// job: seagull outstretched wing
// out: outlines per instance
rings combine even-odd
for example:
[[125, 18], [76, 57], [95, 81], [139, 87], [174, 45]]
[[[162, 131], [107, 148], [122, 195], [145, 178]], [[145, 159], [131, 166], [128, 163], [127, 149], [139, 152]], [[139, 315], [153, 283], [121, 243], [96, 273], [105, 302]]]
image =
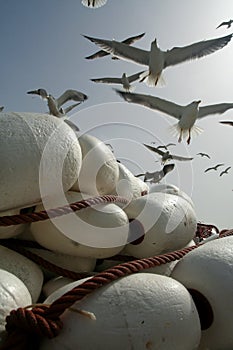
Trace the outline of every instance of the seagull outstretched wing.
[[174, 47], [173, 49], [169, 50], [164, 53], [165, 57], [165, 61], [164, 68], [170, 66], [178, 64], [185, 61], [202, 57], [212, 53], [222, 48], [226, 45], [228, 44], [232, 37], [232, 34], [226, 36], [214, 39], [202, 41], [183, 47]]
[[[129, 45], [133, 44], [133, 43], [142, 38], [145, 34], [146, 33], [143, 33], [136, 36], [130, 37], [122, 41], [122, 43]], [[104, 57], [110, 54], [105, 51], [101, 50], [89, 56], [85, 57], [87, 59], [92, 59]], [[113, 57], [111, 58], [118, 59], [117, 57]]]
[[113, 40], [107, 40], [95, 38], [84, 35], [83, 34], [84, 37], [97, 45], [103, 50], [117, 57], [127, 60], [135, 62], [139, 64], [145, 65], [149, 65], [149, 63], [150, 51], [143, 50], [135, 47], [130, 46], [121, 42], [120, 42]]
[[228, 110], [233, 108], [233, 103], [219, 103], [221, 104], [207, 105], [209, 106], [200, 107], [199, 109], [198, 118], [200, 118], [213, 114], [221, 114]]
[[174, 117], [179, 120], [181, 118], [183, 109], [184, 107], [174, 103], [154, 96], [141, 94], [131, 93], [130, 93], [115, 89], [116, 92], [123, 98], [128, 102], [130, 103], [130, 102], [142, 105], [151, 109], [157, 110]]
[[82, 102], [88, 98], [85, 94], [76, 90], [68, 89], [70, 90], [66, 90], [61, 96], [56, 99], [58, 108], [59, 108], [65, 103], [70, 100]]

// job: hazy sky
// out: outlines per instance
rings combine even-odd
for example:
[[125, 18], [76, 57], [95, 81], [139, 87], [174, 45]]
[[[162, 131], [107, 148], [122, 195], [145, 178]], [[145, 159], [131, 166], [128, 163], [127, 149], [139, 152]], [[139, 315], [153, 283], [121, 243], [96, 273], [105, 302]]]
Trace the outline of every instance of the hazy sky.
[[[115, 39], [120, 41], [128, 37], [145, 32], [145, 37], [133, 45], [149, 51], [151, 41], [156, 37], [159, 47], [164, 50], [177, 46], [184, 46], [198, 41], [224, 36], [233, 32], [233, 28], [216, 28], [221, 22], [233, 18], [233, 0], [214, 1], [210, 0], [162, 0], [109, 0], [105, 6], [96, 10], [86, 8], [81, 4], [81, 0], [31, 0], [1, 0], [0, 41], [1, 45], [0, 72], [0, 105], [5, 106], [5, 111], [47, 112], [46, 103], [38, 98], [27, 95], [26, 91], [42, 87], [56, 97], [69, 88], [76, 89], [87, 94], [90, 98], [79, 107], [71, 117], [81, 129], [111, 144], [117, 157], [136, 174], [142, 171], [154, 171], [162, 168], [157, 157], [140, 144], [154, 141], [160, 144], [171, 142], [177, 143], [177, 137], [173, 137], [168, 127], [177, 123], [175, 119], [142, 107], [124, 102], [111, 88], [116, 86], [92, 83], [89, 79], [108, 76], [120, 77], [124, 71], [129, 75], [145, 69], [145, 67], [121, 60], [115, 61], [108, 57], [89, 61], [84, 58], [98, 50], [97, 46], [82, 37], [82, 34], [104, 39]], [[233, 109], [220, 116], [208, 116], [197, 123], [204, 131], [192, 140], [188, 147], [185, 141], [169, 149], [175, 154], [195, 157], [192, 162], [185, 163], [177, 162], [174, 170], [166, 176], [163, 182], [175, 184], [191, 196], [195, 204], [198, 221], [215, 224], [220, 228], [233, 228], [233, 155], [233, 128], [219, 124], [219, 120], [233, 120]], [[166, 86], [151, 88], [143, 83], [136, 83], [135, 92], [154, 95], [184, 105], [194, 100], [202, 100], [201, 106], [224, 102], [233, 102], [233, 40], [226, 47], [211, 55], [166, 69], [163, 75], [166, 82]], [[222, 162], [226, 166], [215, 172], [204, 173], [205, 168]], [[232, 165], [228, 175], [219, 176], [220, 171]], [[210, 155], [211, 159], [202, 158], [196, 154], [203, 151]]]

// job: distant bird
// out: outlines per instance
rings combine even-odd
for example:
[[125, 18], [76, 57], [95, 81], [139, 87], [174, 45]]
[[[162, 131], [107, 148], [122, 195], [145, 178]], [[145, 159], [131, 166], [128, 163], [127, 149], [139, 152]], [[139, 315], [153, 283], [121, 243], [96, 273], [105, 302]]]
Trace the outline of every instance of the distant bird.
[[223, 113], [227, 110], [233, 108], [233, 103], [223, 103], [200, 107], [199, 108], [200, 100], [194, 101], [185, 106], [178, 105], [170, 101], [159, 98], [154, 96], [141, 94], [132, 93], [124, 92], [120, 90], [114, 89], [118, 94], [129, 103], [134, 103], [142, 105], [151, 109], [158, 110], [175, 118], [180, 121], [172, 128], [178, 132], [179, 136], [178, 142], [182, 141], [183, 134], [188, 132], [188, 136], [187, 143], [189, 144], [191, 140], [191, 130], [199, 132], [202, 130], [195, 126], [196, 119], [202, 118], [208, 115], [213, 114], [219, 114]]
[[213, 167], [211, 167], [207, 168], [204, 172], [209, 172], [207, 171], [213, 170], [217, 171], [218, 167], [223, 166], [225, 165], [221, 163], [222, 164], [218, 164]]
[[225, 21], [218, 25], [216, 28], [217, 29], [222, 26], [227, 26], [227, 28], [230, 28], [233, 22], [233, 20], [228, 20], [230, 21]]
[[81, 2], [85, 7], [94, 8], [98, 8], [104, 6], [107, 2], [107, 0], [82, 0]]
[[157, 153], [158, 154], [162, 157], [162, 163], [164, 163], [168, 160], [173, 159], [173, 160], [186, 161], [192, 160], [194, 158], [188, 157], [184, 157], [170, 154], [170, 152], [168, 151], [164, 152], [155, 147], [148, 145], [144, 144], [144, 146], [145, 146], [150, 150]]
[[163, 51], [158, 48], [156, 39], [151, 43], [151, 47], [149, 51], [144, 50], [134, 47], [129, 46], [124, 43], [113, 40], [105, 40], [91, 37], [84, 35], [85, 38], [96, 44], [105, 51], [117, 57], [143, 65], [148, 66], [148, 71], [143, 73], [141, 81], [145, 80], [149, 86], [156, 86], [161, 76], [163, 69], [180, 63], [185, 61], [202, 57], [212, 53], [222, 48], [229, 43], [233, 35], [231, 34], [224, 37], [222, 37], [205, 41], [201, 41], [184, 47], [175, 47], [171, 50]]
[[233, 126], [233, 121], [220, 121], [219, 123], [228, 125]]
[[153, 172], [148, 172], [136, 175], [135, 177], [145, 176], [144, 177], [144, 182], [150, 181], [148, 182], [152, 183], [157, 183], [161, 181], [163, 177], [165, 177], [167, 173], [173, 170], [175, 166], [175, 164], [167, 164], [169, 165], [164, 165], [162, 170]]
[[166, 149], [167, 151], [168, 147], [172, 146], [176, 146], [177, 145], [173, 143], [169, 143], [165, 145], [161, 145], [157, 146], [157, 149]]
[[127, 76], [126, 73], [123, 73], [121, 78], [114, 78], [109, 77], [103, 78], [89, 79], [92, 81], [98, 83], [117, 84], [122, 84], [123, 88], [128, 92], [130, 91], [132, 87], [130, 84], [131, 83], [139, 79], [141, 74], [144, 72], [142, 71], [139, 72], [130, 76]]
[[[46, 99], [47, 101], [50, 114], [54, 115], [55, 116], [60, 117], [72, 110], [74, 108], [82, 102], [88, 99], [87, 95], [79, 91], [70, 89], [65, 91], [63, 94], [56, 99], [44, 89], [41, 88], [36, 90], [28, 91], [27, 94], [34, 94], [39, 95], [42, 99]], [[70, 106], [63, 110], [61, 107], [62, 105], [71, 100], [74, 101], [78, 101], [78, 103], [76, 103]]]
[[[143, 37], [146, 34], [144, 33], [140, 34], [139, 35], [130, 37], [121, 42], [127, 45], [131, 45], [132, 44]], [[87, 59], [92, 59], [104, 57], [110, 55], [108, 52], [101, 50], [89, 56], [85, 57]], [[117, 57], [113, 56], [112, 59], [118, 59]]]
[[228, 172], [231, 168], [231, 166], [227, 167], [224, 171], [221, 172], [219, 176], [222, 176], [224, 174], [228, 174]]
[[0, 106], [0, 112], [2, 112], [4, 108], [4, 106]]
[[196, 154], [199, 155], [202, 157], [206, 157], [210, 159], [210, 156], [209, 155], [205, 153], [200, 152]]

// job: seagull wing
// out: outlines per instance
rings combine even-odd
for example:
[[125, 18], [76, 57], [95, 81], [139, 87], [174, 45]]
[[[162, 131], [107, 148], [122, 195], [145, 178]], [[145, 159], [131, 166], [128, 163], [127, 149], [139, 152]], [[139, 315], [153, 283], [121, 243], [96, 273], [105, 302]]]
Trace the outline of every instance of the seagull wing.
[[223, 22], [217, 26], [216, 29], [217, 29], [222, 26], [227, 25], [230, 23], [228, 22]]
[[212, 114], [221, 114], [228, 110], [233, 108], [233, 103], [219, 103], [221, 104], [217, 104], [201, 107], [200, 106], [198, 116], [197, 118], [201, 118]]
[[[130, 45], [134, 43], [136, 41], [142, 38], [145, 34], [146, 33], [142, 33], [142, 34], [128, 38], [122, 41], [122, 43], [124, 43], [128, 45]], [[110, 54], [102, 50], [99, 51], [89, 56], [85, 57], [87, 59], [92, 59], [104, 57]], [[116, 57], [114, 57], [114, 59], [119, 59]]]
[[161, 156], [162, 156], [166, 153], [160, 150], [155, 147], [148, 145], [144, 144], [144, 146], [145, 146], [150, 150], [154, 152], [155, 152]]
[[140, 72], [134, 74], [130, 76], [128, 76], [128, 81], [131, 83], [139, 79], [141, 74], [145, 72], [144, 71], [140, 71]]
[[149, 61], [150, 51], [143, 50], [138, 48], [129, 46], [129, 45], [113, 40], [112, 41], [89, 37], [89, 36], [84, 35], [84, 37], [99, 46], [100, 48], [108, 53], [112, 54], [114, 56], [127, 60], [135, 62], [139, 64], [145, 65], [149, 65]]
[[140, 39], [146, 34], [144, 33], [134, 36], [128, 38], [122, 41], [122, 43], [129, 45], [133, 44], [134, 43]]
[[165, 164], [162, 170], [164, 174], [164, 176], [169, 172], [173, 170], [175, 166], [175, 164], [167, 164], [166, 166]]
[[194, 159], [191, 157], [184, 157], [175, 155], [171, 155], [171, 158], [175, 160], [184, 161], [189, 161]]
[[203, 41], [198, 42], [184, 47], [175, 47], [172, 49], [165, 52], [164, 51], [165, 61], [164, 68], [170, 66], [189, 60], [202, 57], [212, 53], [222, 48], [226, 45], [228, 44], [232, 37], [232, 34], [219, 38]]
[[65, 107], [64, 113], [66, 114], [72, 110], [80, 104], [82, 102], [78, 102], [78, 103], [73, 104], [69, 106], [66, 108]]
[[145, 175], [145, 173], [140, 173], [142, 174], [133, 175], [136, 177], [146, 176]]
[[204, 170], [206, 171], [203, 172], [207, 172], [214, 169], [214, 167], [210, 167]]
[[160, 111], [164, 113], [179, 119], [181, 118], [183, 110], [183, 107], [174, 103], [154, 96], [141, 94], [131, 93], [126, 92], [115, 89], [116, 92], [129, 103], [134, 103], [142, 105], [151, 109], [159, 110]]
[[101, 83], [114, 84], [121, 84], [122, 82], [121, 78], [107, 77], [105, 78], [90, 79], [90, 80], [97, 83]]
[[61, 96], [57, 98], [57, 105], [59, 109], [64, 103], [65, 103], [70, 100], [82, 102], [88, 98], [85, 94], [76, 90], [68, 89], [70, 90], [66, 90]]
[[220, 121], [219, 123], [228, 125], [233, 126], [233, 121]]

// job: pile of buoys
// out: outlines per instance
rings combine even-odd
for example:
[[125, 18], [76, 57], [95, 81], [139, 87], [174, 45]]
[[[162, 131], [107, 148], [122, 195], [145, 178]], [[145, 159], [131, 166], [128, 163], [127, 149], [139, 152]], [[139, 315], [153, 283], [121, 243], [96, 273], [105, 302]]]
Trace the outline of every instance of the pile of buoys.
[[[3, 242], [18, 239], [27, 239], [38, 245], [27, 250], [60, 267], [75, 272], [98, 276], [98, 272], [118, 263], [118, 255], [126, 259], [131, 256], [140, 259], [171, 252], [193, 245], [197, 226], [197, 219], [194, 206], [190, 197], [174, 185], [149, 185], [134, 176], [126, 166], [118, 162], [108, 146], [94, 136], [74, 131], [62, 120], [49, 114], [13, 113], [1, 113], [0, 124], [0, 217], [23, 213], [48, 211], [48, 219], [8, 226], [0, 226], [0, 238]], [[83, 350], [135, 349], [194, 350], [225, 350], [233, 348], [232, 322], [231, 317], [233, 310], [232, 294], [233, 290], [233, 236], [207, 242], [179, 259], [160, 266], [142, 269], [128, 276], [120, 277], [96, 290], [66, 310], [60, 317], [64, 325], [58, 335], [52, 339], [41, 338], [40, 350], [73, 350], [79, 348]], [[51, 304], [74, 287], [81, 286], [86, 281], [92, 281], [91, 277], [74, 281], [43, 269], [27, 258], [2, 244], [0, 248], [0, 349], [8, 337], [5, 329], [6, 317], [13, 309], [22, 308], [38, 303]], [[97, 196], [111, 198], [62, 215], [51, 215], [53, 209], [87, 201], [91, 202]], [[117, 196], [125, 200], [110, 201]]]

